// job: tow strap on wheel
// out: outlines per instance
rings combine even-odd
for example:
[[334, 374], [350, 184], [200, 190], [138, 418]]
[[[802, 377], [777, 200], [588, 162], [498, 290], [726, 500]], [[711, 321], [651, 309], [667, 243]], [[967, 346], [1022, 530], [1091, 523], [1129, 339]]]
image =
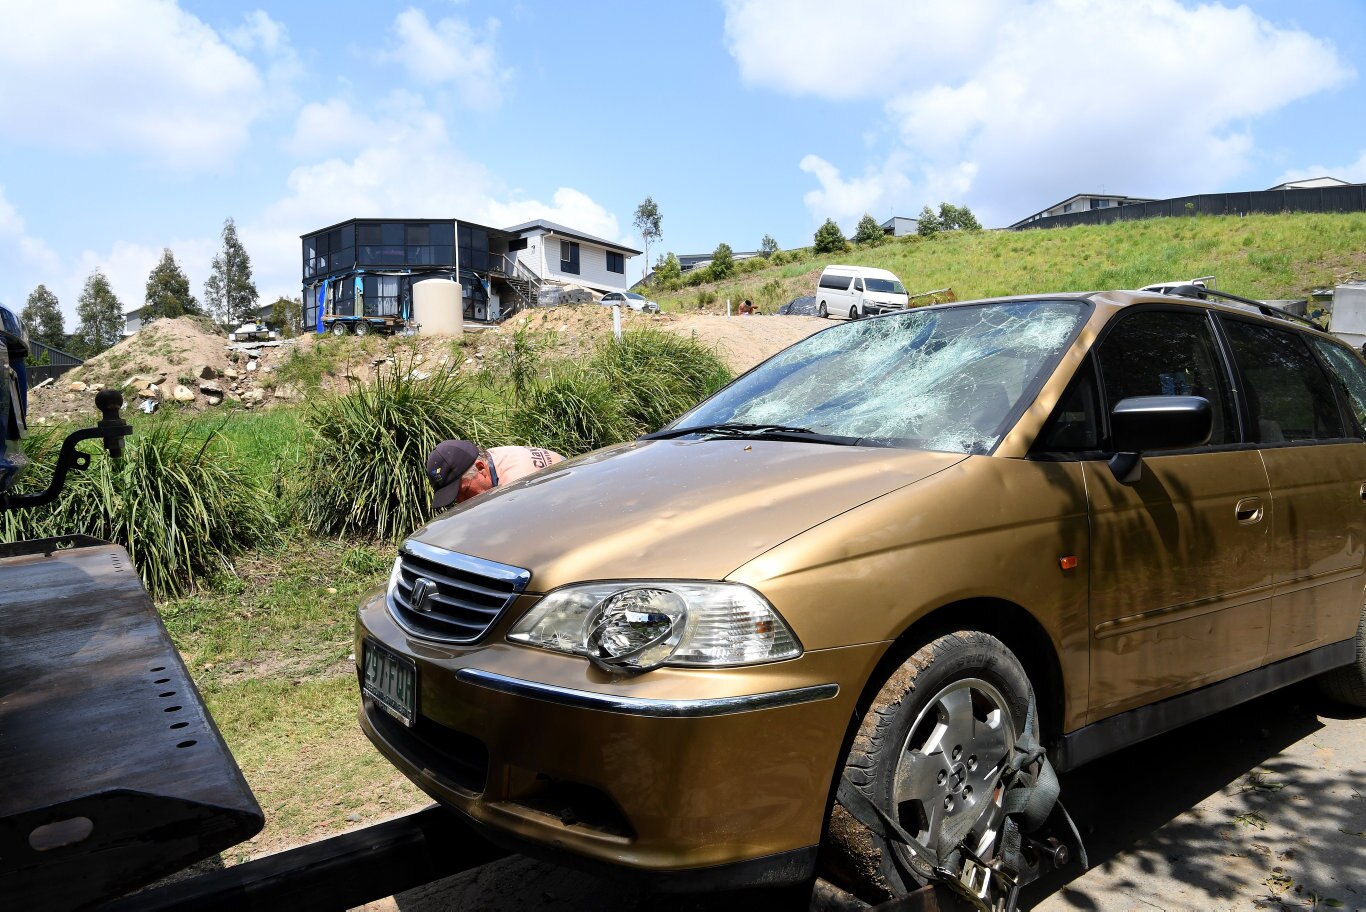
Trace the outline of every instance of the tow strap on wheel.
[[[1023, 734], [1018, 738], [1000, 779], [1004, 787], [1002, 806], [1005, 820], [995, 859], [989, 863], [978, 857], [962, 842], [979, 818], [966, 814], [942, 827], [936, 845], [921, 844], [847, 778], [842, 775], [835, 796], [848, 812], [885, 843], [885, 850], [899, 870], [917, 882], [943, 882], [981, 912], [1014, 912], [1021, 886], [1039, 876], [1040, 864], [1025, 857], [1024, 843], [1028, 836], [1037, 832], [1056, 814], [1069, 830], [1083, 870], [1090, 866], [1077, 828], [1059, 800], [1060, 782], [1034, 732], [1036, 705], [1031, 692]], [[900, 843], [907, 855], [892, 850], [891, 842]], [[1068, 858], [1065, 850], [1055, 857]]]

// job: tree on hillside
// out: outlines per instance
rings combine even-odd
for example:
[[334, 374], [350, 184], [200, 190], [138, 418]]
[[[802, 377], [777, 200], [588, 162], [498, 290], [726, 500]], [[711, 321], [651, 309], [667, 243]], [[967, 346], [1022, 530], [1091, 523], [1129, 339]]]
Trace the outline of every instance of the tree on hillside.
[[981, 229], [981, 225], [968, 207], [960, 207], [941, 201], [938, 217], [940, 228], [944, 230], [960, 230], [975, 231]]
[[281, 296], [272, 304], [270, 321], [271, 325], [277, 328], [281, 335], [286, 338], [291, 338], [300, 334], [302, 330], [302, 302], [300, 298], [293, 298]]
[[922, 208], [918, 217], [917, 234], [922, 237], [930, 238], [938, 234], [942, 228], [940, 220], [932, 208], [927, 205]]
[[651, 197], [647, 196], [638, 206], [634, 215], [633, 223], [641, 235], [645, 245], [645, 262], [648, 267], [649, 259], [649, 249], [651, 242], [662, 238], [662, 217], [658, 207]]
[[160, 262], [153, 268], [146, 283], [143, 322], [162, 317], [172, 318], [199, 312], [199, 304], [191, 293], [189, 280], [176, 261], [170, 248], [164, 248]]
[[734, 271], [735, 265], [732, 248], [725, 242], [721, 242], [713, 253], [710, 268], [712, 278], [719, 279], [726, 277]]
[[74, 353], [89, 358], [107, 349], [121, 338], [125, 323], [121, 305], [103, 273], [97, 267], [87, 278], [77, 304], [77, 315], [80, 323], [75, 333]]
[[884, 231], [871, 214], [865, 213], [858, 223], [855, 235], [853, 239], [855, 243], [873, 245], [881, 244], [885, 237]]
[[21, 315], [21, 319], [27, 327], [31, 338], [46, 345], [61, 349], [66, 347], [66, 335], [64, 319], [57, 297], [41, 283], [30, 294]]
[[219, 321], [235, 326], [253, 320], [259, 295], [252, 279], [250, 258], [237, 236], [234, 220], [228, 217], [225, 221], [222, 233], [222, 249], [212, 260], [211, 272], [204, 289], [205, 304]]
[[773, 254], [780, 250], [779, 246], [776, 241], [771, 235], [765, 234], [761, 242], [760, 249], [760, 254], [766, 258], [771, 258]]
[[828, 218], [814, 234], [814, 253], [821, 254], [843, 252], [847, 246], [847, 242], [842, 232], [833, 219]]
[[957, 227], [962, 230], [969, 231], [978, 231], [982, 230], [982, 226], [976, 217], [967, 206], [958, 207], [958, 222]]
[[681, 277], [681, 264], [674, 252], [668, 252], [667, 255], [660, 255], [654, 271], [653, 281], [666, 287], [678, 282]]

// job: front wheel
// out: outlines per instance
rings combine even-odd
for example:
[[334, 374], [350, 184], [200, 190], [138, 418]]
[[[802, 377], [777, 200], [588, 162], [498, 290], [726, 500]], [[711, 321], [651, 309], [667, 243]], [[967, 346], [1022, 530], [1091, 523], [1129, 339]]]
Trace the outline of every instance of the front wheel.
[[819, 316], [824, 319], [829, 317], [826, 303], [823, 300], [819, 305], [818, 312]]
[[362, 321], [355, 324], [354, 331], [356, 336], [363, 337], [369, 334], [371, 330], [370, 324]]
[[1352, 706], [1366, 708], [1366, 608], [1364, 606], [1355, 641], [1356, 651], [1355, 661], [1351, 664], [1325, 673], [1317, 679], [1321, 692], [1333, 699]]
[[849, 320], [857, 320], [859, 317], [859, 310], [856, 304], [855, 306], [851, 306], [849, 313]]
[[[979, 631], [959, 631], [939, 637], [915, 651], [888, 677], [864, 715], [841, 772], [851, 785], [895, 820], [916, 842], [937, 852], [945, 834], [965, 833], [958, 842], [989, 863], [999, 852], [1004, 823], [1002, 776], [1028, 716], [1031, 687], [1021, 663], [1000, 640]], [[830, 877], [873, 903], [907, 894], [930, 881], [933, 873], [925, 857], [873, 833], [836, 799], [830, 818], [826, 867]]]

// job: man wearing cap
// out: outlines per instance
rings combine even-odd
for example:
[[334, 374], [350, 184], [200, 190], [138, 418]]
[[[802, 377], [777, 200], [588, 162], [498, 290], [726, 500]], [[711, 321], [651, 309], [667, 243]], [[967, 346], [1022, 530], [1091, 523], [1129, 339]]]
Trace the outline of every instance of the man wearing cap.
[[540, 447], [507, 446], [485, 449], [468, 440], [446, 440], [436, 446], [428, 457], [426, 468], [427, 476], [434, 489], [432, 507], [434, 512], [442, 510], [457, 502], [462, 502], [491, 488], [514, 481], [562, 461], [562, 455]]

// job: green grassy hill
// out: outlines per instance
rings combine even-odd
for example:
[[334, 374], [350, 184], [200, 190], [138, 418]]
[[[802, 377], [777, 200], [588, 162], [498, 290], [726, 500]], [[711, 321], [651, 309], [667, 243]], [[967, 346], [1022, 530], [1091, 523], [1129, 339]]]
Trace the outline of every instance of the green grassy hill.
[[651, 292], [665, 310], [689, 310], [749, 298], [768, 312], [797, 295], [812, 294], [821, 269], [830, 262], [872, 266], [893, 270], [912, 293], [951, 287], [959, 300], [1015, 294], [1133, 288], [1157, 282], [1214, 274], [1220, 289], [1265, 300], [1302, 297], [1316, 287], [1366, 276], [1366, 213], [1167, 218], [1060, 229], [1013, 231], [952, 232], [928, 239], [912, 236], [869, 247], [852, 246], [845, 254], [815, 256], [809, 248], [782, 253], [780, 264], [741, 262], [736, 273], [722, 280]]

